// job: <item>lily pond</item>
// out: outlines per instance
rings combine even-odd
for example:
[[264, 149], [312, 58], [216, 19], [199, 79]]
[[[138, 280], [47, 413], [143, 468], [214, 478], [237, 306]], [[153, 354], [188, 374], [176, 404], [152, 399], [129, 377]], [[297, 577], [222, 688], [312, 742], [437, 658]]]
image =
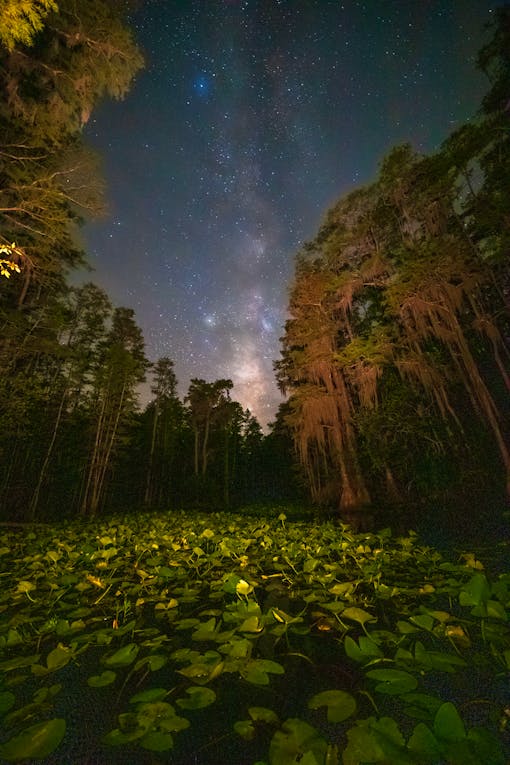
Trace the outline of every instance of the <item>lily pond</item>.
[[270, 517], [226, 513], [143, 515], [80, 523], [0, 529], [0, 762], [44, 762], [53, 764], [206, 765], [356, 765], [371, 763], [434, 765], [504, 765], [510, 761], [510, 572], [488, 571], [472, 550], [447, 557], [422, 543], [416, 534], [395, 538], [389, 530], [357, 535], [342, 523], [291, 521], [277, 511]]

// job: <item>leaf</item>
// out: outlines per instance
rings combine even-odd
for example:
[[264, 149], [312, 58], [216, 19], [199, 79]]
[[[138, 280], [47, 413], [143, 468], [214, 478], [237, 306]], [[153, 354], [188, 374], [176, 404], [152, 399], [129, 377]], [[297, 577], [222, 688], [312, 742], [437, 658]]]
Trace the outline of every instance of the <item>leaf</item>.
[[423, 723], [418, 723], [414, 729], [408, 743], [408, 749], [412, 752], [416, 754], [420, 762], [433, 764], [439, 762], [441, 752], [439, 743], [428, 726]]
[[36, 585], [29, 581], [24, 580], [20, 580], [18, 583], [16, 590], [21, 593], [27, 593], [32, 591], [36, 589]]
[[353, 696], [347, 692], [340, 690], [327, 690], [314, 695], [308, 702], [309, 709], [317, 709], [323, 706], [327, 706], [327, 717], [328, 721], [334, 723], [341, 722], [355, 713], [356, 709], [356, 702]]
[[490, 587], [485, 575], [481, 573], [475, 573], [471, 579], [461, 590], [459, 596], [459, 603], [463, 606], [478, 606], [486, 603], [490, 596]]
[[2, 691], [0, 694], [0, 714], [3, 714], [10, 710], [15, 703], [15, 696], [12, 692], [8, 691]]
[[269, 760], [271, 765], [295, 765], [295, 763], [321, 765], [324, 761], [327, 750], [327, 744], [318, 731], [307, 723], [297, 718], [291, 718], [284, 722], [281, 730], [276, 731], [271, 741], [269, 749]]
[[366, 622], [377, 621], [376, 617], [364, 610], [357, 607], [346, 607], [342, 612], [342, 618], [346, 618], [353, 621], [357, 622], [363, 626]]
[[0, 663], [0, 670], [7, 671], [11, 671], [11, 670], [32, 665], [38, 662], [41, 656], [40, 654], [33, 655], [22, 657], [17, 657], [1, 662]]
[[434, 623], [434, 619], [428, 614], [420, 614], [409, 617], [409, 621], [422, 629], [429, 631], [433, 631], [432, 630]]
[[275, 723], [279, 723], [279, 718], [273, 710], [267, 708], [261, 707], [249, 707], [248, 712], [253, 721], [258, 721], [270, 724]]
[[404, 739], [394, 719], [386, 717], [378, 719], [372, 717], [367, 719], [358, 721], [347, 733], [348, 743], [343, 752], [343, 765], [359, 765], [363, 763], [391, 763], [391, 765], [412, 765], [415, 761], [404, 749]]
[[256, 733], [255, 728], [251, 720], [241, 720], [235, 722], [233, 727], [235, 732], [245, 740], [250, 742], [254, 738]]
[[65, 734], [66, 726], [65, 719], [55, 718], [29, 727], [0, 746], [0, 757], [10, 762], [25, 760], [45, 758], [57, 748]]
[[401, 670], [391, 669], [376, 669], [366, 673], [368, 677], [379, 682], [376, 686], [375, 690], [382, 693], [390, 695], [396, 695], [414, 690], [418, 684], [417, 679], [409, 673]]
[[129, 699], [129, 703], [144, 703], [149, 702], [162, 701], [168, 694], [167, 689], [163, 688], [152, 688], [140, 692], [134, 695]]
[[60, 644], [48, 654], [46, 661], [48, 670], [55, 671], [67, 665], [73, 656], [71, 649]]
[[437, 737], [448, 742], [459, 742], [466, 738], [466, 733], [463, 721], [460, 717], [454, 704], [450, 702], [445, 702], [439, 709], [436, 714], [434, 721], [434, 732]]
[[378, 658], [383, 656], [383, 653], [374, 641], [366, 636], [361, 636], [357, 644], [349, 635], [346, 635], [344, 642], [344, 646], [347, 656], [355, 661], [359, 662], [368, 661], [374, 658]]
[[490, 763], [490, 765], [505, 765], [506, 759], [503, 751], [502, 742], [490, 731], [484, 728], [473, 728], [469, 730], [467, 737], [475, 751], [481, 763]]
[[139, 646], [134, 643], [129, 643], [118, 650], [109, 656], [103, 658], [103, 663], [109, 667], [126, 666], [132, 663], [136, 657], [139, 651]]
[[137, 661], [134, 668], [136, 672], [147, 665], [151, 672], [154, 672], [162, 668], [168, 661], [167, 657], [162, 654], [150, 654]]
[[258, 616], [254, 615], [249, 617], [240, 625], [239, 630], [241, 632], [245, 632], [258, 633], [262, 631], [264, 627], [260, 620]]
[[116, 677], [116, 673], [111, 670], [105, 670], [99, 675], [90, 676], [87, 680], [87, 684], [91, 687], [104, 687], [111, 684], [115, 681]]
[[185, 698], [177, 699], [176, 702], [181, 708], [191, 710], [204, 708], [214, 703], [216, 696], [215, 692], [211, 689], [203, 686], [192, 686], [186, 689], [189, 698]]

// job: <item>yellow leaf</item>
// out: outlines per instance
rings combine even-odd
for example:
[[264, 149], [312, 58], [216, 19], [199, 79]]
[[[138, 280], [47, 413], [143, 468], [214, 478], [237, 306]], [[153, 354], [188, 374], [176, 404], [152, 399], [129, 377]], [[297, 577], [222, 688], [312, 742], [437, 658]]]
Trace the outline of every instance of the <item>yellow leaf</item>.
[[86, 574], [86, 579], [91, 583], [97, 587], [103, 589], [104, 585], [100, 579], [90, 574]]

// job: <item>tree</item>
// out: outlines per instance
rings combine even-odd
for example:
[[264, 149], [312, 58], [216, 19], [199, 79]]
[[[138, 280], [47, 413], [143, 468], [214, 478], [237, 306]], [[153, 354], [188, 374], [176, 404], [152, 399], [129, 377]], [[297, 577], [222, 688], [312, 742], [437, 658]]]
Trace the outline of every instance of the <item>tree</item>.
[[49, 13], [58, 11], [57, 3], [52, 0], [16, 0], [4, 0], [0, 22], [0, 43], [6, 47], [8, 51], [12, 51], [17, 44], [22, 44], [26, 46], [31, 46], [37, 33], [43, 29], [45, 20]]
[[114, 312], [110, 331], [102, 355], [101, 363], [96, 372], [93, 384], [93, 391], [90, 404], [95, 415], [92, 433], [92, 445], [88, 462], [81, 503], [81, 514], [94, 516], [99, 509], [104, 497], [105, 485], [115, 452], [118, 448], [123, 429], [134, 412], [136, 404], [136, 388], [145, 378], [147, 363], [144, 353], [144, 344], [141, 332], [135, 323], [133, 309], [117, 308]]
[[[0, 245], [6, 246], [15, 241], [23, 263], [13, 259], [22, 269], [23, 275], [17, 295], [18, 306], [24, 303], [33, 284], [50, 288], [62, 273], [79, 262], [83, 255], [75, 240], [73, 228], [84, 214], [95, 214], [102, 209], [102, 189], [92, 153], [84, 147], [81, 131], [95, 105], [105, 96], [120, 98], [126, 93], [135, 74], [142, 65], [142, 59], [120, 14], [109, 4], [96, 0], [60, 0], [58, 4], [44, 0], [37, 2], [28, 0], [22, 4], [9, 2], [0, 28], [7, 36], [7, 49], [0, 50], [0, 90], [5, 94], [0, 112], [2, 187], [0, 191]], [[14, 27], [30, 47], [15, 44]]]
[[[447, 452], [445, 441], [461, 440], [473, 415], [493, 434], [506, 474], [510, 476], [509, 434], [505, 424], [508, 401], [500, 394], [498, 378], [509, 390], [508, 310], [492, 264], [477, 242], [487, 204], [481, 198], [492, 196], [491, 166], [487, 164], [487, 149], [471, 131], [467, 143], [451, 142], [434, 157], [417, 157], [408, 146], [396, 147], [384, 160], [376, 183], [345, 196], [329, 213], [315, 240], [306, 247], [297, 264], [283, 346], [283, 357], [277, 368], [280, 386], [291, 393], [288, 420], [315, 500], [339, 498], [339, 511], [350, 521], [368, 505], [378, 482], [385, 484], [386, 497], [400, 501], [405, 478], [390, 446], [398, 432], [388, 433], [388, 419], [379, 415], [390, 410], [382, 399], [398, 388], [403, 399], [428, 401], [436, 413], [425, 427], [423, 412], [409, 412], [406, 425], [399, 417], [399, 429], [412, 431], [415, 449], [423, 437], [440, 443], [439, 451]], [[485, 171], [478, 191], [471, 182], [470, 161], [477, 158]], [[491, 237], [499, 243], [506, 234], [491, 224]], [[373, 450], [375, 422], [380, 427], [378, 453]], [[480, 152], [469, 160], [467, 146]], [[446, 424], [439, 427], [437, 416]]]
[[216, 417], [222, 412], [222, 406], [229, 397], [229, 393], [233, 386], [232, 380], [220, 379], [211, 383], [199, 378], [195, 378], [191, 380], [186, 400], [189, 408], [190, 421], [194, 434], [194, 468], [195, 476], [206, 476], [209, 454], [209, 441], [211, 426], [214, 422]]
[[177, 482], [176, 467], [179, 443], [184, 425], [184, 408], [177, 395], [177, 379], [175, 374], [173, 361], [166, 356], [158, 360], [153, 368], [153, 383], [150, 389], [155, 398], [147, 408], [146, 412], [152, 420], [150, 431], [150, 442], [144, 496], [144, 504], [148, 507], [158, 507], [172, 503], [172, 497], [175, 501], [175, 486]]

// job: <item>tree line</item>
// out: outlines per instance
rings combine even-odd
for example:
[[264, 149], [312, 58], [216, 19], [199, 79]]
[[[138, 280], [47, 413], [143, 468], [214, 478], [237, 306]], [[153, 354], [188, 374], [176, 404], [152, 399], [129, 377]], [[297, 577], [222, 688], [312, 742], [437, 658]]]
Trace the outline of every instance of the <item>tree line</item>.
[[[232, 381], [192, 379], [186, 399], [180, 401], [172, 360], [165, 357], [150, 365], [146, 357], [143, 337], [132, 309], [112, 306], [106, 293], [92, 283], [70, 287], [67, 277], [86, 261], [75, 232], [83, 220], [104, 210], [103, 189], [96, 158], [83, 141], [82, 130], [96, 105], [105, 97], [123, 98], [144, 61], [125, 20], [130, 3], [81, 0], [8, 0], [0, 21], [0, 167], [1, 179], [0, 202], [0, 505], [3, 519], [36, 520], [78, 514], [87, 518], [109, 509], [184, 507], [188, 506], [233, 507], [248, 501], [265, 501], [296, 493], [289, 470], [289, 444], [281, 416], [267, 437], [253, 416], [231, 398]], [[152, 401], [141, 410], [138, 390], [150, 373]]]
[[490, 40], [479, 53], [478, 65], [488, 78], [489, 89], [477, 116], [453, 132], [433, 155], [421, 156], [408, 145], [395, 147], [382, 161], [376, 181], [344, 196], [329, 211], [315, 238], [298, 255], [280, 361], [276, 365], [280, 387], [290, 394], [288, 421], [314, 500], [336, 506], [343, 516], [361, 525], [373, 505], [392, 507], [425, 499], [430, 503], [453, 499], [474, 514], [480, 497], [502, 501], [510, 486], [510, 6], [497, 10]]

